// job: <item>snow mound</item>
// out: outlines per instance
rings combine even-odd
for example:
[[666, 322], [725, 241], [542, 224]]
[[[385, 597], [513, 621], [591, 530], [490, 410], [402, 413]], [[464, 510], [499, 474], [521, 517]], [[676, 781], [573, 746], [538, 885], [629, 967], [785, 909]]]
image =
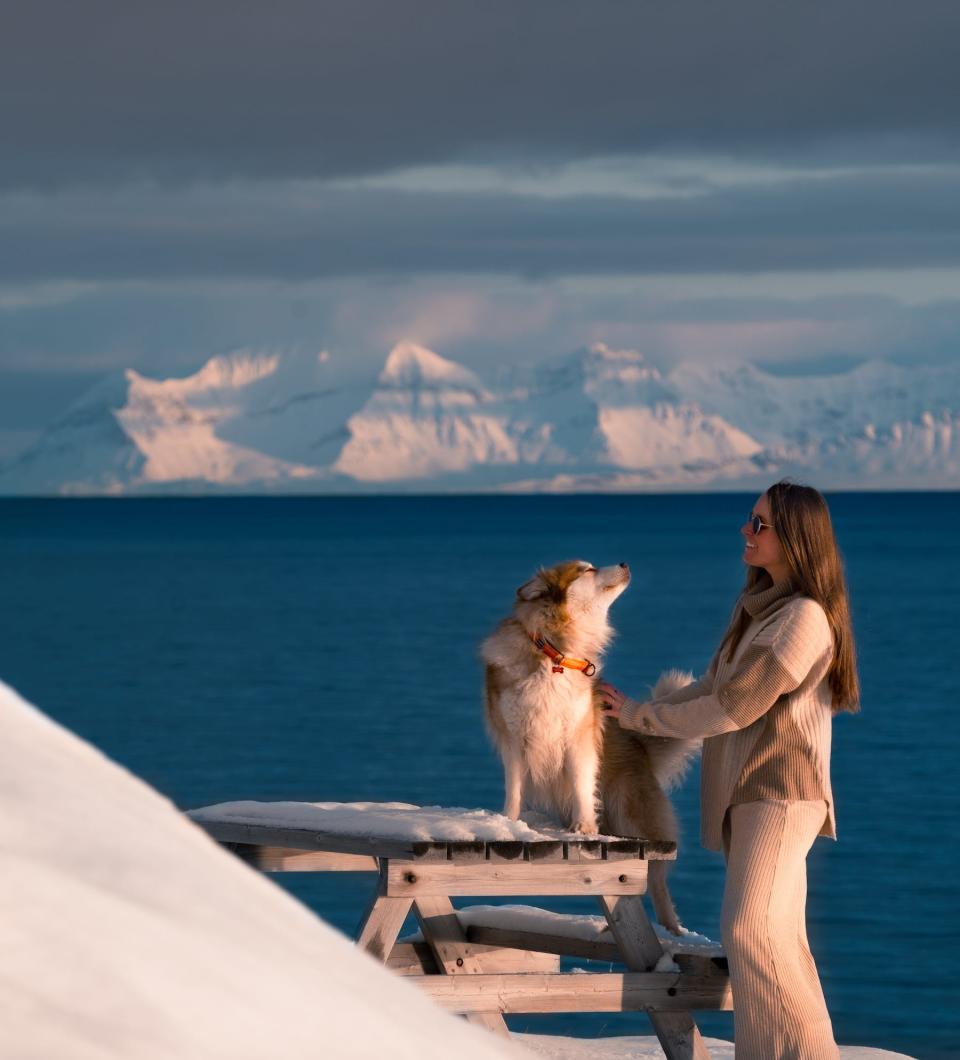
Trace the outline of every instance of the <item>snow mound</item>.
[[444, 1012], [410, 984], [393, 975], [269, 881], [224, 852], [155, 791], [50, 720], [0, 682], [0, 720], [4, 734], [0, 763], [0, 905], [16, 914], [5, 917], [0, 960], [0, 1056], [26, 1060], [237, 1060], [400, 1057], [414, 1060], [451, 1053], [476, 1060], [523, 1055], [519, 1049]]

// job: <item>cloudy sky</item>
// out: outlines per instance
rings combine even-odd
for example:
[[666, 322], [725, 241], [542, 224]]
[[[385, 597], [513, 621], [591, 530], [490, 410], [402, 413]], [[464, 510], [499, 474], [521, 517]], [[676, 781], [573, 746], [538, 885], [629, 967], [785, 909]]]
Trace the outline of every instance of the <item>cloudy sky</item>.
[[960, 6], [953, 0], [812, 0], [589, 0], [272, 0], [120, 0], [32, 0], [6, 14], [0, 44], [0, 458], [13, 453], [99, 376], [127, 366], [154, 375], [188, 374], [213, 355], [238, 348], [324, 347], [348, 372], [373, 373], [394, 341], [412, 338], [483, 372], [520, 359], [549, 359], [596, 339], [641, 350], [661, 366], [685, 358], [750, 358], [789, 372], [842, 368], [870, 355], [928, 362], [960, 353]]

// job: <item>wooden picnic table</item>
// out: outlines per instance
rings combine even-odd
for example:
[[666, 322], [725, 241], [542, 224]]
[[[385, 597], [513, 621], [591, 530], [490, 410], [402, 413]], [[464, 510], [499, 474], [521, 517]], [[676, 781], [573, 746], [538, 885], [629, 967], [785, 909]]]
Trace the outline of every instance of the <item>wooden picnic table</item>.
[[[382, 825], [383, 809], [406, 804], [231, 803], [190, 811], [188, 815], [212, 837], [261, 871], [368, 871], [378, 876], [358, 931], [357, 944], [391, 969], [412, 979], [442, 1006], [506, 1036], [505, 1013], [646, 1011], [669, 1060], [708, 1060], [709, 1055], [690, 1012], [733, 1008], [725, 960], [720, 952], [707, 956], [672, 946], [674, 971], [654, 971], [666, 953], [643, 905], [650, 860], [676, 858], [675, 844], [649, 840], [593, 837], [540, 829], [520, 830], [528, 838], [457, 838], [472, 828], [470, 815], [481, 814], [481, 833], [501, 834], [500, 822], [517, 833], [516, 823], [485, 811], [438, 810], [409, 836]], [[544, 918], [533, 918], [531, 926], [498, 923], [495, 909], [486, 917], [459, 917], [451, 897], [595, 896], [610, 931], [605, 937], [585, 939], [544, 927]], [[560, 955], [622, 963], [627, 971], [561, 972]], [[398, 943], [401, 928], [412, 910], [423, 938]], [[466, 813], [465, 827], [450, 828], [450, 817]], [[406, 807], [406, 818], [418, 825], [418, 807]]]

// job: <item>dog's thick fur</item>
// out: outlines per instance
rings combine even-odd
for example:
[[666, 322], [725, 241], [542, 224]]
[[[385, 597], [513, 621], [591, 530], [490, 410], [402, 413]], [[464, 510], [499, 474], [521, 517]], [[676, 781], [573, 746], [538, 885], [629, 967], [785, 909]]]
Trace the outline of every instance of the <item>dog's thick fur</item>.
[[[677, 841], [678, 824], [666, 792], [679, 783], [701, 742], [647, 736], [621, 729], [615, 719], [605, 719], [595, 689], [596, 679], [569, 667], [556, 674], [549, 659], [532, 642], [529, 634], [542, 635], [566, 655], [593, 661], [597, 666], [612, 635], [607, 614], [610, 606], [630, 582], [626, 563], [598, 569], [583, 561], [572, 561], [541, 571], [517, 590], [514, 612], [483, 642], [482, 653], [486, 668], [486, 718], [491, 737], [503, 761], [505, 773], [505, 815], [516, 820], [525, 806], [549, 813], [573, 831]], [[666, 882], [667, 861], [651, 860], [648, 869], [649, 890], [658, 921], [676, 935], [681, 929]], [[660, 679], [652, 694], [659, 695], [690, 682], [691, 677], [672, 670]]]

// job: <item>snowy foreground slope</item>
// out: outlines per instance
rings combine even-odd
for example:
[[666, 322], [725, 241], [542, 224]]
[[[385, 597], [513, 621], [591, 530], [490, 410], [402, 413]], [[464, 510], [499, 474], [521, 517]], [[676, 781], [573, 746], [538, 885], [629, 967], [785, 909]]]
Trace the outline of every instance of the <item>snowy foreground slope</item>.
[[[7, 911], [0, 934], [0, 1056], [25, 1060], [265, 1060], [457, 1056], [465, 1060], [535, 1054], [566, 1060], [616, 1060], [663, 1055], [652, 1036], [591, 1040], [522, 1035], [509, 1044], [438, 1009], [413, 986], [388, 972], [277, 887], [224, 852], [155, 791], [47, 718], [0, 682], [0, 797], [0, 906]], [[840, 1050], [844, 1060], [871, 1060], [901, 1055], [847, 1045]], [[731, 1044], [709, 1040], [714, 1058], [732, 1059]]]
[[193, 376], [156, 381], [131, 370], [107, 378], [80, 399], [29, 448], [0, 469], [0, 495], [194, 492], [535, 491], [752, 488], [787, 473], [827, 488], [951, 488], [960, 483], [960, 369], [867, 362], [839, 375], [783, 377], [749, 364], [718, 366], [683, 364], [663, 375], [637, 352], [611, 349], [601, 343], [491, 382], [413, 342], [395, 345], [376, 380], [356, 380], [328, 353], [239, 353], [213, 358]]
[[0, 954], [0, 1056], [25, 1060], [106, 1058], [146, 1060], [246, 1060], [393, 1056], [420, 1059], [449, 1052], [475, 1059], [518, 1055], [518, 1050], [448, 1014], [379, 965], [271, 883], [221, 850], [156, 792], [59, 727], [0, 684], [0, 719], [5, 737], [0, 755], [0, 894], [5, 911]]

